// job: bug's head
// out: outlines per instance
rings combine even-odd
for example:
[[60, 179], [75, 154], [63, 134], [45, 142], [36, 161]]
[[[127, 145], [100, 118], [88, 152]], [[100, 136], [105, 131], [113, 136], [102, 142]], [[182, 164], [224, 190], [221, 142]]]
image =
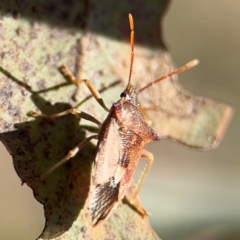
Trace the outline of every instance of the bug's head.
[[138, 92], [136, 88], [133, 85], [129, 84], [128, 84], [125, 90], [120, 94], [120, 99], [121, 97], [122, 102], [126, 102], [130, 103], [135, 106], [139, 106], [139, 103], [137, 99]]

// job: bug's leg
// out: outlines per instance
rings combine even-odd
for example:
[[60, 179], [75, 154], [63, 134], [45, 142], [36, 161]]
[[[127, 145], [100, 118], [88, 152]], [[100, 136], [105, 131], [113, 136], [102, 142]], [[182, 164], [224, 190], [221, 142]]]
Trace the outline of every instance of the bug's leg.
[[39, 177], [41, 181], [47, 177], [50, 174], [57, 168], [62, 165], [62, 164], [66, 162], [73, 157], [83, 148], [84, 148], [87, 143], [93, 139], [98, 139], [98, 135], [92, 135], [81, 142], [71, 150], [69, 151], [67, 155], [58, 162], [45, 172], [39, 176]]
[[72, 82], [72, 83], [77, 85], [78, 84], [84, 82], [85, 84], [88, 88], [91, 93], [98, 103], [108, 112], [109, 112], [109, 110], [106, 106], [99, 92], [92, 84], [89, 80], [85, 79], [79, 79], [75, 78], [75, 77], [65, 65], [64, 65], [60, 67], [59, 66], [59, 70], [68, 81]]
[[147, 174], [151, 167], [154, 160], [153, 155], [153, 154], [148, 151], [145, 149], [144, 149], [141, 157], [144, 158], [146, 158], [148, 162], [147, 163], [138, 181], [137, 185], [135, 189], [135, 191], [132, 197], [135, 198], [138, 194], [142, 184]]
[[142, 184], [148, 172], [149, 171], [154, 160], [152, 153], [149, 152], [145, 149], [144, 149], [141, 157], [146, 158], [148, 161], [139, 179], [136, 187], [133, 194], [132, 194], [128, 200], [132, 206], [133, 206], [141, 213], [143, 217], [147, 216], [147, 212], [146, 211], [142, 206], [140, 202], [138, 201], [137, 196], [141, 187]]
[[35, 117], [40, 117], [48, 119], [54, 119], [68, 114], [72, 114], [79, 118], [83, 118], [84, 119], [92, 122], [96, 124], [100, 127], [102, 125], [100, 121], [99, 121], [94, 117], [82, 111], [77, 110], [74, 108], [61, 112], [56, 114], [48, 115], [41, 113], [36, 112], [34, 111], [30, 111], [28, 114], [28, 116]]

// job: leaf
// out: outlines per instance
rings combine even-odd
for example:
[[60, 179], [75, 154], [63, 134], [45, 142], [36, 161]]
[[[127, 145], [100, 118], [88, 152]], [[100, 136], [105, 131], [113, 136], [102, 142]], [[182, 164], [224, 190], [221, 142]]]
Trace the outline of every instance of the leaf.
[[[117, 100], [124, 86], [117, 84], [120, 80], [126, 80], [128, 76], [129, 62], [129, 29], [127, 15], [130, 11], [135, 19], [136, 53], [133, 81], [139, 87], [170, 70], [173, 65], [168, 52], [159, 36], [159, 19], [161, 19], [169, 1], [161, 1], [153, 0], [138, 4], [133, 1], [114, 1], [110, 2], [84, 1], [73, 1], [71, 6], [40, 1], [37, 6], [23, 5], [18, 9], [22, 17], [16, 19], [6, 12], [2, 18], [2, 34], [0, 43], [1, 55], [0, 105], [1, 113], [0, 120], [1, 131], [0, 138], [12, 156], [14, 166], [19, 177], [23, 180], [41, 174], [62, 158], [78, 143], [87, 137], [90, 131], [95, 130], [89, 122], [80, 121], [72, 116], [67, 116], [51, 121], [27, 117], [27, 113], [31, 110], [37, 110], [49, 114], [60, 112], [77, 104], [72, 98], [77, 88], [66, 82], [58, 72], [57, 68], [64, 63], [80, 78], [89, 78], [97, 89], [107, 89], [101, 93], [108, 106]], [[89, 144], [73, 159], [56, 170], [43, 182], [34, 181], [29, 183], [37, 200], [43, 203], [46, 217], [46, 224], [40, 239], [47, 239], [51, 238], [60, 239], [159, 239], [150, 226], [148, 219], [144, 219], [127, 204], [123, 202], [112, 214], [108, 219], [95, 228], [91, 227], [86, 216], [86, 204], [90, 182], [91, 167], [95, 154], [95, 148], [94, 144]], [[148, 99], [148, 95], [143, 97], [141, 104], [148, 107], [154, 105], [161, 106], [161, 110], [155, 111], [157, 118], [151, 116], [152, 111], [146, 111], [147, 115], [161, 136], [168, 136], [191, 146], [204, 147], [215, 146], [213, 141], [205, 141], [210, 136], [219, 141], [219, 137], [229, 122], [231, 107], [198, 97], [186, 97], [186, 104], [197, 108], [196, 115], [182, 122], [179, 131], [175, 133], [176, 128], [168, 119], [168, 113], [172, 111], [174, 116], [174, 125], [178, 124], [179, 115], [174, 104], [185, 102], [179, 96], [187, 95], [174, 83], [166, 81], [153, 88], [162, 99]], [[80, 85], [76, 96], [78, 100], [80, 109], [91, 114], [98, 119], [104, 120], [107, 114], [92, 98], [85, 86]], [[203, 135], [200, 143], [191, 142], [187, 136], [194, 128], [199, 129], [198, 133]], [[208, 122], [203, 118], [185, 132], [188, 125], [202, 116], [208, 116]], [[15, 12], [15, 8], [4, 4], [3, 10]], [[168, 101], [172, 98], [177, 99], [168, 106]], [[156, 102], [165, 100], [163, 106]], [[187, 109], [185, 114], [192, 112]]]

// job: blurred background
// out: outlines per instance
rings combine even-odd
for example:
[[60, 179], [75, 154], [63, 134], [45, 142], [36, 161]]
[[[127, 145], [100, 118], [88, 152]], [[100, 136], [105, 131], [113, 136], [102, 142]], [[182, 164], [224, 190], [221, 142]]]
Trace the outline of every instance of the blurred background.
[[[160, 237], [165, 240], [198, 240], [202, 239], [211, 240], [231, 240], [240, 239], [240, 160], [240, 146], [239, 142], [240, 132], [240, 70], [240, 46], [240, 31], [239, 27], [240, 17], [240, 2], [236, 0], [200, 1], [183, 0], [172, 2], [164, 21], [164, 38], [177, 66], [180, 66], [192, 59], [196, 58], [200, 59], [200, 65], [193, 70], [187, 72], [180, 76], [180, 81], [183, 86], [193, 93], [231, 104], [235, 110], [235, 114], [226, 135], [218, 149], [206, 152], [202, 152], [187, 148], [166, 140], [159, 143], [149, 145], [148, 149], [154, 153], [155, 157], [154, 166], [151, 170], [140, 192], [140, 197], [146, 208], [152, 214], [149, 218], [153, 227]], [[34, 239], [40, 234], [44, 225], [43, 206], [35, 200], [29, 187], [22, 185], [14, 170], [11, 158], [1, 143], [0, 148], [1, 159], [0, 164], [0, 190], [1, 194], [0, 215], [0, 239], [7, 239], [29, 240]]]

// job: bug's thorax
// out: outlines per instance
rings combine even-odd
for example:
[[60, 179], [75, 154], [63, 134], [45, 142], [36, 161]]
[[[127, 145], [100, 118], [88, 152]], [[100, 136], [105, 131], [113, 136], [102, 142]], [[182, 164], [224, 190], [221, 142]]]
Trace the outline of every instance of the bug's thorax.
[[129, 83], [125, 90], [121, 93], [121, 99], [115, 103], [113, 104], [111, 109], [112, 115], [116, 120], [121, 128], [126, 131], [129, 130], [140, 136], [145, 143], [152, 141], [159, 140], [159, 138], [157, 134], [146, 122], [140, 108], [140, 104], [138, 101], [137, 96], [138, 92], [134, 86], [130, 84]]

